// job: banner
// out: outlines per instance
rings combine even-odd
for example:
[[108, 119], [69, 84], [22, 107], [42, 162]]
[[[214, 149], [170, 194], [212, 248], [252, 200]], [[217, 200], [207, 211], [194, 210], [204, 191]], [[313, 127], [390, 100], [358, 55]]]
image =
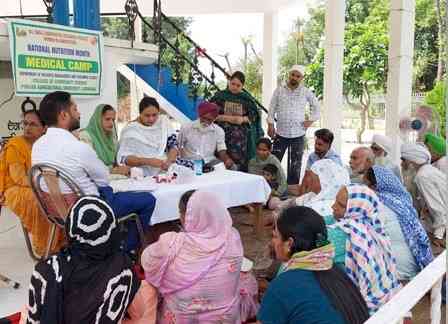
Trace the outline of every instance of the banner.
[[11, 57], [16, 96], [43, 96], [48, 93], [59, 90], [69, 92], [74, 96], [80, 97], [99, 96], [101, 89], [101, 77], [103, 50], [102, 37], [100, 32], [26, 20], [15, 19], [9, 21], [9, 33]]

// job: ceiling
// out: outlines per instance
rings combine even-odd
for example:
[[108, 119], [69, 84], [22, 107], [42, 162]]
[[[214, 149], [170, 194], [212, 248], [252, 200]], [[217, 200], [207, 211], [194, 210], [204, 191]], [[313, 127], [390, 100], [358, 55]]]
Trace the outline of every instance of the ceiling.
[[[184, 16], [202, 14], [219, 14], [242, 13], [259, 13], [275, 11], [288, 6], [300, 0], [205, 0], [162, 0], [162, 9], [165, 14], [175, 16]], [[0, 16], [35, 15], [46, 15], [46, 8], [42, 0], [7, 0], [3, 2], [0, 11]], [[124, 12], [124, 8], [125, 0], [100, 0], [101, 13], [120, 13]], [[136, 0], [139, 8], [143, 15], [148, 16], [152, 15], [153, 0]]]

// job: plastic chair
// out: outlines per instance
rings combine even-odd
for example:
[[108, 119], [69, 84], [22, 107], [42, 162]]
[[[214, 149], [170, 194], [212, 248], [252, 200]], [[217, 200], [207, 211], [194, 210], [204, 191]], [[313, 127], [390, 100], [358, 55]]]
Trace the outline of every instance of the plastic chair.
[[[44, 258], [48, 257], [52, 246], [55, 234], [56, 226], [63, 228], [65, 227], [65, 220], [72, 205], [81, 197], [85, 195], [83, 191], [69, 175], [57, 166], [46, 163], [33, 165], [29, 173], [31, 187], [39, 203], [40, 208], [52, 225], [46, 252]], [[146, 242], [142, 225], [140, 219], [137, 214], [132, 213], [116, 220], [121, 227], [129, 221], [134, 221], [136, 224], [141, 244], [145, 248]], [[61, 184], [67, 188], [71, 192], [62, 194], [60, 187]], [[48, 190], [43, 190], [42, 185], [44, 181]]]

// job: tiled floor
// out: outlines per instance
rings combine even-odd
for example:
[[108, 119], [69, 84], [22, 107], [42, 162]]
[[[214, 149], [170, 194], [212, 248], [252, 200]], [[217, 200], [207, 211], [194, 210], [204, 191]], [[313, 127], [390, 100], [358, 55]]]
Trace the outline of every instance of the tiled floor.
[[20, 283], [20, 289], [14, 289], [0, 281], [0, 318], [19, 311], [27, 301], [30, 276], [32, 272], [34, 264], [27, 251], [21, 226], [17, 218], [7, 210], [2, 208], [0, 219], [0, 274]]
[[[0, 216], [0, 274], [4, 275], [20, 283], [21, 287], [16, 290], [0, 282], [0, 317], [14, 313], [21, 309], [27, 300], [29, 280], [34, 264], [27, 252], [22, 230], [17, 218], [6, 210], [3, 210]], [[252, 216], [247, 213], [243, 208], [231, 209], [234, 226], [239, 230], [244, 246], [245, 256], [256, 262], [262, 260], [266, 245], [270, 239], [271, 228], [266, 227], [265, 232], [261, 239], [256, 239], [254, 234], [253, 227], [249, 225], [252, 221]], [[425, 324], [430, 323], [429, 316], [429, 307], [430, 303], [428, 295], [419, 302], [413, 310], [413, 324]], [[159, 224], [154, 229], [154, 239], [167, 230], [172, 230], [177, 227], [170, 224]], [[446, 315], [445, 307], [442, 308], [442, 324], [446, 323], [445, 317]], [[263, 271], [263, 273], [269, 275], [269, 271]]]

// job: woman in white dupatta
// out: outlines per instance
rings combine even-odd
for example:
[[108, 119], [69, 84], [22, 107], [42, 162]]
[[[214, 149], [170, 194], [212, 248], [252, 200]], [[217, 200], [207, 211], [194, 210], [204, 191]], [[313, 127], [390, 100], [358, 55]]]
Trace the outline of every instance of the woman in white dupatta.
[[151, 176], [159, 174], [162, 171], [167, 171], [171, 164], [176, 163], [178, 152], [177, 138], [175, 132], [166, 116], [160, 114], [160, 107], [155, 98], [149, 97], [144, 97], [139, 104], [139, 116], [137, 120], [130, 123], [122, 130], [117, 157], [117, 161], [132, 167], [137, 167], [143, 170], [143, 176]]
[[331, 206], [333, 205], [337, 194], [341, 187], [348, 185], [350, 182], [349, 174], [346, 168], [329, 159], [322, 159], [315, 162], [305, 174], [301, 184], [305, 193], [297, 198], [294, 198], [282, 203], [280, 209], [292, 206], [304, 206], [312, 208], [322, 216], [327, 224], [332, 224], [334, 221], [333, 214]]

